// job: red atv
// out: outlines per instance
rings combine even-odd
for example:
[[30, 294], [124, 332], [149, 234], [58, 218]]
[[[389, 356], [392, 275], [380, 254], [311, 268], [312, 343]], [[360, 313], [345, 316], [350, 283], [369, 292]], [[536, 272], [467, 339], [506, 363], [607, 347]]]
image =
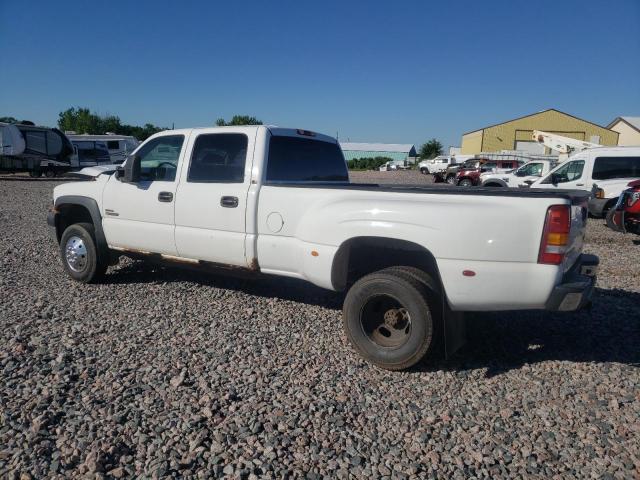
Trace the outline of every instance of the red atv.
[[640, 180], [636, 180], [628, 184], [628, 188], [622, 192], [615, 207], [610, 209], [606, 217], [607, 225], [611, 229], [625, 233], [629, 232], [640, 235]]

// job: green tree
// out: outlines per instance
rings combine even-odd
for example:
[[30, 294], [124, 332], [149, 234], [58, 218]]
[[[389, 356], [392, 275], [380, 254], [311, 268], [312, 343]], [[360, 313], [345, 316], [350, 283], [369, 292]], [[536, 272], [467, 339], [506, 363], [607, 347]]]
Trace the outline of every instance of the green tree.
[[228, 122], [225, 121], [223, 117], [216, 120], [216, 126], [228, 126], [251, 125], [261, 125], [264, 123], [255, 117], [246, 115], [234, 115], [230, 121]]
[[15, 118], [11, 116], [2, 116], [4, 117], [0, 117], [0, 122], [5, 123], [18, 123], [18, 120]]
[[433, 138], [421, 146], [419, 155], [421, 159], [431, 159], [443, 153], [443, 147], [441, 143], [437, 139]]
[[391, 158], [385, 157], [363, 157], [361, 158], [355, 158], [347, 161], [347, 165], [350, 170], [377, 170], [381, 166], [386, 163], [393, 160]]
[[74, 131], [80, 134], [103, 134], [102, 123], [103, 123], [101, 117], [96, 114], [94, 114], [87, 108], [73, 108], [73, 107], [59, 113], [58, 127], [63, 131]]
[[165, 129], [148, 123], [143, 126], [135, 126], [126, 124], [122, 124], [118, 116], [114, 115], [101, 116], [92, 112], [87, 108], [73, 108], [73, 107], [59, 113], [58, 125], [61, 130], [66, 131], [74, 131], [80, 134], [105, 134], [109, 132], [122, 135], [130, 135], [142, 141], [154, 134]]

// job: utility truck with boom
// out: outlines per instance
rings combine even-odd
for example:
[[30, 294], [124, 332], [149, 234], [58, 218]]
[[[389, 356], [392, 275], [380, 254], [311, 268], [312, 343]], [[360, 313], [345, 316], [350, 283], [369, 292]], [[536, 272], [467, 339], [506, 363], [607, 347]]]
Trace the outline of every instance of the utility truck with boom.
[[80, 282], [97, 282], [121, 255], [231, 273], [264, 274], [297, 278], [333, 291], [346, 291], [343, 309], [343, 327], [352, 345], [365, 359], [383, 368], [398, 370], [410, 367], [434, 350], [434, 345], [446, 337], [445, 348], [459, 331], [461, 312], [534, 309], [572, 312], [590, 303], [599, 258], [582, 253], [587, 213], [588, 192], [383, 185], [350, 183], [346, 164], [338, 142], [333, 138], [306, 130], [261, 126], [238, 126], [164, 131], [149, 138], [120, 166], [87, 168], [81, 172], [91, 180], [57, 185], [48, 219], [67, 275]]

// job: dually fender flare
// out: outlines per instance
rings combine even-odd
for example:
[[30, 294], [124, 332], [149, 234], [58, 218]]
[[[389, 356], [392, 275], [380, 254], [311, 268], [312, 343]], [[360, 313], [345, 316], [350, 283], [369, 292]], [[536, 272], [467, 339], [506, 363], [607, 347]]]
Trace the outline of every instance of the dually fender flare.
[[[74, 195], [65, 195], [57, 198], [55, 202], [55, 207], [57, 208], [63, 205], [78, 205], [84, 207], [90, 214], [94, 228], [95, 238], [99, 256], [106, 261], [109, 259], [109, 250], [102, 224], [102, 219], [98, 205], [95, 199], [89, 197]], [[58, 226], [56, 221], [56, 228]]]

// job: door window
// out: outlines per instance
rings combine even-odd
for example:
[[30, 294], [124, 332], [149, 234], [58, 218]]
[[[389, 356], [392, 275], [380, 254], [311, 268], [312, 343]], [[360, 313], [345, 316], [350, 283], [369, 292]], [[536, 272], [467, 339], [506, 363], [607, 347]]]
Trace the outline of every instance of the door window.
[[202, 134], [197, 137], [193, 150], [190, 167], [188, 172], [187, 181], [193, 183], [243, 183], [248, 143], [248, 138], [245, 134], [233, 133], [223, 134]]
[[184, 139], [184, 135], [171, 135], [156, 138], [148, 142], [140, 148], [137, 154], [141, 159], [141, 179], [151, 181], [174, 181], [175, 179], [180, 153]]
[[553, 174], [548, 176], [542, 183], [551, 183], [551, 176], [554, 175], [558, 183], [565, 183], [577, 180], [581, 178], [584, 167], [585, 161], [581, 160], [574, 161], [568, 162], [553, 172]]
[[518, 169], [516, 174], [519, 176], [542, 176], [543, 164], [541, 163], [530, 163]]

